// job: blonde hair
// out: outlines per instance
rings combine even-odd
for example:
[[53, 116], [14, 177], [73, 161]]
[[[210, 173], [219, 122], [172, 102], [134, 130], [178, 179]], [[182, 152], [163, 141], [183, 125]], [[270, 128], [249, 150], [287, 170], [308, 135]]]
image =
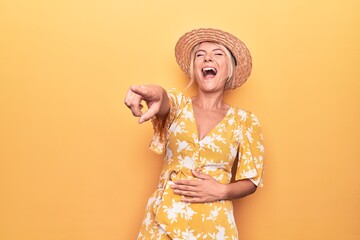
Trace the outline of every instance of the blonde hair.
[[[233, 78], [236, 64], [236, 60], [231, 52], [225, 46], [220, 43], [215, 42], [213, 42], [219, 46], [219, 47], [225, 54], [228, 65], [228, 77], [226, 80], [225, 86], [231, 82]], [[195, 57], [195, 54], [199, 48], [201, 43], [198, 44], [193, 47], [193, 48], [191, 52], [190, 61], [189, 71], [190, 75], [190, 81], [186, 88], [184, 89], [188, 89], [195, 81], [194, 66]]]

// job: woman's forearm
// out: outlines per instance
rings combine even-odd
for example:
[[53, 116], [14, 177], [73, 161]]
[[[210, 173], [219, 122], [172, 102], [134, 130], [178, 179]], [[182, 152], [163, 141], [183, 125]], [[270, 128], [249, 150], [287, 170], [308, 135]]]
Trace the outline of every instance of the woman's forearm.
[[223, 195], [224, 200], [229, 200], [233, 199], [242, 198], [251, 194], [255, 192], [257, 188], [257, 187], [252, 181], [248, 179], [243, 179], [245, 180], [241, 180], [224, 185], [224, 197]]

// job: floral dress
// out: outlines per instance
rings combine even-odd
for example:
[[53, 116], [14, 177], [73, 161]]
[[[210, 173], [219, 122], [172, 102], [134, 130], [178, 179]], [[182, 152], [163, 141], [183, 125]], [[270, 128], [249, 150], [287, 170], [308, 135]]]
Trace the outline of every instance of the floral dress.
[[[186, 203], [181, 201], [181, 196], [174, 194], [170, 187], [174, 180], [181, 179], [194, 179], [191, 170], [200, 169], [204, 173], [210, 175], [219, 182], [226, 184], [233, 180], [249, 179], [256, 185], [262, 187], [263, 157], [264, 151], [263, 140], [259, 123], [255, 115], [247, 111], [232, 107], [228, 111], [226, 115], [203, 139], [199, 140], [193, 111], [191, 98], [173, 89], [167, 92], [170, 100], [170, 111], [166, 119], [161, 121], [154, 117], [152, 121], [154, 128], [154, 135], [149, 148], [159, 154], [165, 153], [164, 165], [161, 174], [158, 187], [149, 199], [138, 239], [159, 239], [188, 240], [213, 239], [220, 240], [224, 239], [231, 240], [239, 239], [233, 213], [233, 206], [231, 200], [223, 200], [210, 203]], [[236, 175], [232, 177], [232, 166], [236, 163]]]

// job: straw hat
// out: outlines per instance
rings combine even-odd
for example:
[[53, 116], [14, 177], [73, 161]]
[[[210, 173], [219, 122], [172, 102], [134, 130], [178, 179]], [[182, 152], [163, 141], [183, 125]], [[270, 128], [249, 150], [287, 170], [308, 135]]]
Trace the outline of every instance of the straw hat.
[[249, 51], [243, 42], [233, 35], [229, 33], [225, 32], [221, 30], [209, 28], [199, 28], [191, 31], [184, 34], [178, 41], [175, 48], [175, 52], [176, 60], [182, 70], [190, 79], [190, 65], [191, 53], [194, 47], [198, 44], [202, 42], [215, 42], [219, 43], [223, 45], [228, 49], [229, 49], [233, 56], [236, 60], [236, 64], [233, 79], [225, 85], [225, 90], [231, 90], [236, 88], [242, 85], [246, 81], [249, 76], [251, 72], [252, 64], [252, 59]]

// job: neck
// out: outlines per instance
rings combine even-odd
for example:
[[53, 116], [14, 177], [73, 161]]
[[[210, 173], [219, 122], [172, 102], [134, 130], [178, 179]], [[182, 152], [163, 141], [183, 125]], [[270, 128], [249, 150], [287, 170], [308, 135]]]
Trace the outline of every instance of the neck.
[[208, 110], [212, 110], [228, 108], [224, 101], [224, 92], [205, 93], [201, 91], [199, 91], [198, 95], [192, 98], [193, 103], [194, 103], [203, 109]]

